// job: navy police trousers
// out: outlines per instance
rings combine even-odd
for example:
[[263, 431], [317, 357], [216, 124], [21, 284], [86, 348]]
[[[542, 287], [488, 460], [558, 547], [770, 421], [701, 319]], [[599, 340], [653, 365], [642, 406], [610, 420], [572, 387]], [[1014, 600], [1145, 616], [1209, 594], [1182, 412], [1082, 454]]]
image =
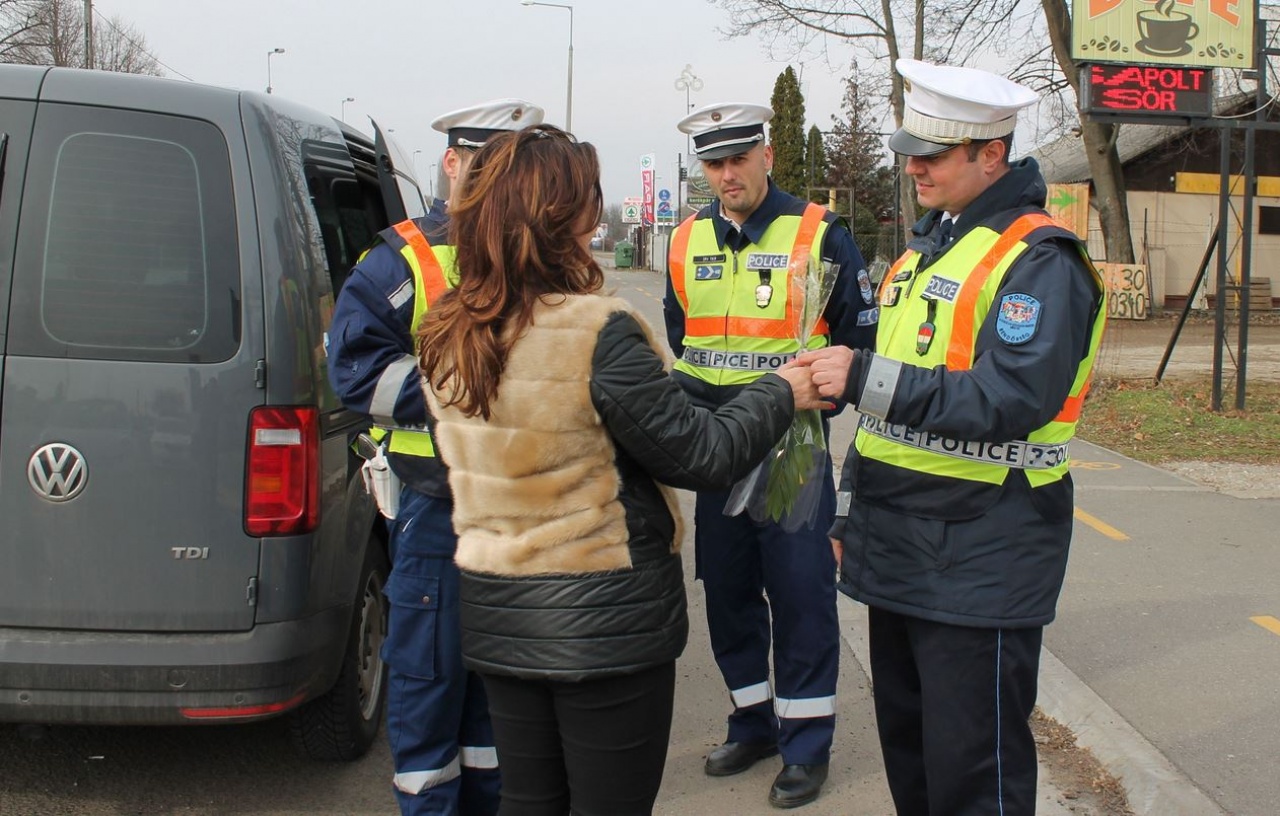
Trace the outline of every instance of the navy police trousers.
[[390, 603], [388, 634], [381, 653], [389, 669], [388, 730], [395, 771], [394, 786], [403, 816], [492, 816], [497, 813], [500, 787], [497, 758], [483, 685], [478, 676], [464, 670], [461, 658], [458, 571], [453, 559], [457, 539], [451, 524], [452, 501], [405, 488], [391, 535], [392, 570], [385, 591]]
[[[722, 513], [729, 492], [699, 492], [695, 512], [696, 576], [703, 582], [712, 651], [735, 706], [728, 719], [727, 742], [777, 742], [784, 764], [819, 764], [828, 762], [833, 734], [840, 639], [836, 603], [836, 565], [827, 532], [834, 517], [834, 482], [829, 465], [826, 469], [827, 484], [815, 525], [790, 534], [774, 523], [757, 524], [746, 513], [729, 518]], [[775, 687], [769, 684], [771, 639]]]

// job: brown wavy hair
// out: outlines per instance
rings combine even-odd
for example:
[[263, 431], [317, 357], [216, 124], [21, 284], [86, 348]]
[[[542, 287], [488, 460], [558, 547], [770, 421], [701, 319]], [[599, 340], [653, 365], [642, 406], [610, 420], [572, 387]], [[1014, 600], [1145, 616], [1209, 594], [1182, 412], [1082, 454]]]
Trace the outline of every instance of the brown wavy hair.
[[459, 200], [450, 202], [450, 241], [455, 247], [460, 283], [429, 308], [418, 331], [418, 355], [421, 366], [444, 405], [455, 405], [466, 415], [488, 419], [512, 345], [531, 324], [536, 302], [557, 296], [597, 292], [603, 285], [604, 275], [584, 241], [600, 221], [603, 210], [599, 161], [594, 147], [553, 126], [543, 125], [493, 136], [472, 160]]

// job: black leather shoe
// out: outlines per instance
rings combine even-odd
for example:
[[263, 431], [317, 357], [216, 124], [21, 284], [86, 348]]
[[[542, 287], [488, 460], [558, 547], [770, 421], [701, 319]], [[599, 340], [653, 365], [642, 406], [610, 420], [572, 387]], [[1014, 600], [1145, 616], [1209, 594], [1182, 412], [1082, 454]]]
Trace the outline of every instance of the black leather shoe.
[[785, 765], [775, 780], [769, 794], [769, 803], [778, 808], [792, 808], [805, 805], [817, 799], [828, 774], [828, 763], [810, 765], [792, 764]]
[[775, 743], [735, 742], [727, 742], [711, 751], [706, 760], [704, 770], [707, 775], [716, 777], [733, 775], [746, 771], [759, 760], [778, 754], [778, 749]]

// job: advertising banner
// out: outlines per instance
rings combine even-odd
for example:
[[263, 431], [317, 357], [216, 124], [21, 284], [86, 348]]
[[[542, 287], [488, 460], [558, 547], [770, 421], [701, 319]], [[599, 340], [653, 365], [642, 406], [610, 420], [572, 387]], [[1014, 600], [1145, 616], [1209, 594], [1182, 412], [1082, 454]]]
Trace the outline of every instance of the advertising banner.
[[1254, 25], [1256, 0], [1072, 0], [1072, 57], [1078, 61], [1211, 67], [1254, 68]]

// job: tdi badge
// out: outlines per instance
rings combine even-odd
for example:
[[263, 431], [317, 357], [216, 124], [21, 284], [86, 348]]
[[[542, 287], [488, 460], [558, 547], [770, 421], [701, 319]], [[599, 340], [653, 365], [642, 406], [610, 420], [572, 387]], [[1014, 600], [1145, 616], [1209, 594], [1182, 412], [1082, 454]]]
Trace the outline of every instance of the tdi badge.
[[755, 290], [756, 305], [760, 308], [766, 308], [770, 304], [773, 292], [771, 284], [771, 269], [762, 269], [758, 271], [760, 283]]

